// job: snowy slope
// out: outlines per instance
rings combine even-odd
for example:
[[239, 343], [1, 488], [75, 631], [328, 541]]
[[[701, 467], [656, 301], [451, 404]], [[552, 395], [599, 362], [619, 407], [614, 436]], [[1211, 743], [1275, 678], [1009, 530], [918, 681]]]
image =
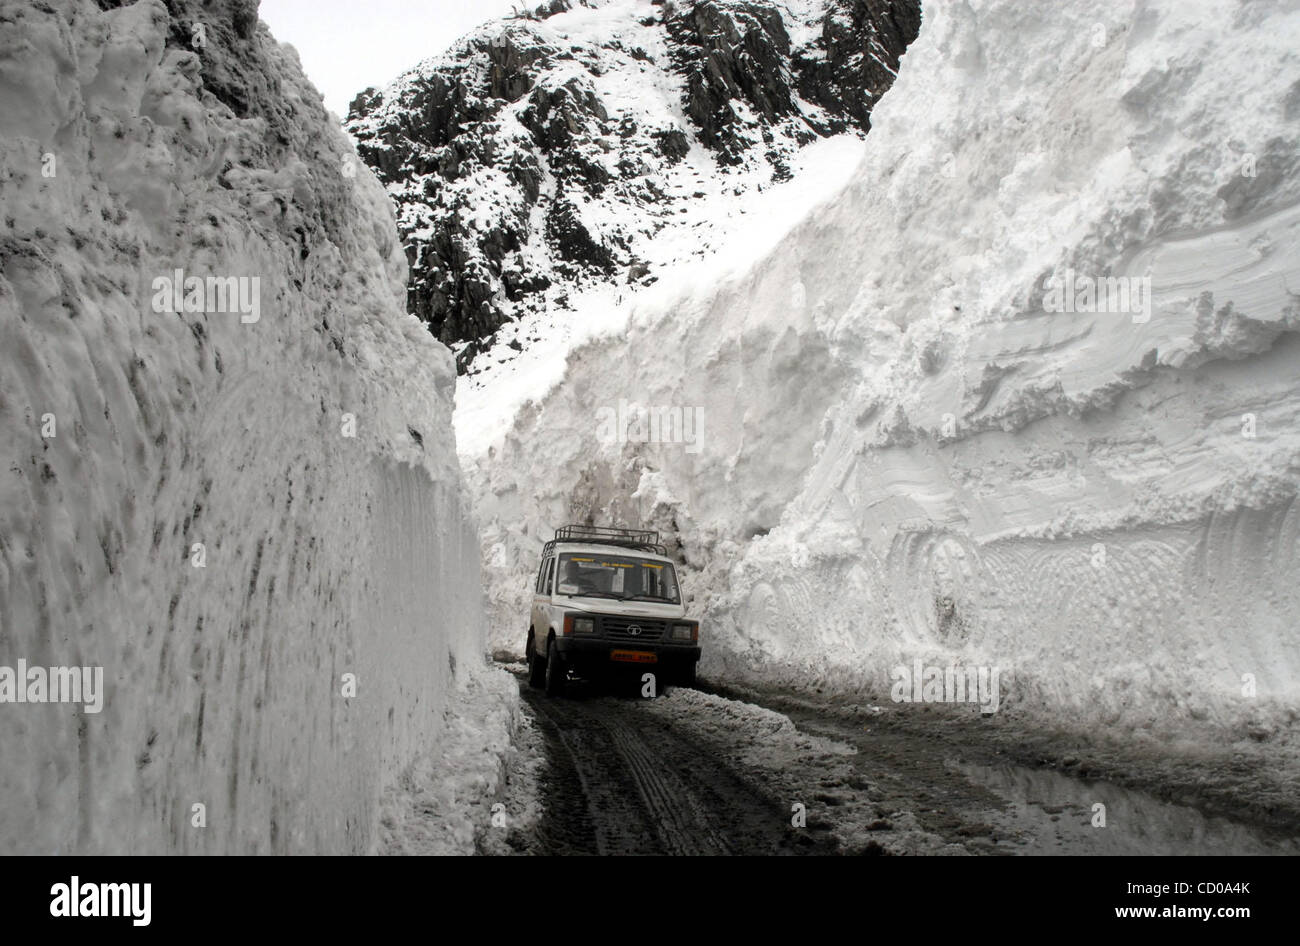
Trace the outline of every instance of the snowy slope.
[[790, 177], [804, 162], [802, 147], [828, 136], [866, 133], [873, 104], [892, 81], [900, 52], [916, 34], [917, 0], [703, 0], [671, 4], [634, 0], [558, 0], [539, 13], [486, 24], [380, 90], [367, 89], [353, 101], [347, 126], [363, 159], [375, 169], [397, 206], [398, 222], [412, 267], [409, 308], [458, 353], [458, 367], [475, 375], [478, 388], [497, 385], [500, 365], [585, 323], [617, 321], [636, 293], [729, 242], [757, 194]]
[[[294, 52], [271, 39], [251, 2], [100, 4], [69, 0], [50, 4], [4, 2], [0, 61], [0, 436], [5, 458], [0, 490], [0, 666], [102, 666], [107, 693], [99, 714], [65, 704], [0, 703], [0, 852], [364, 852], [377, 844], [381, 796], [403, 770], [438, 749], [451, 697], [484, 670], [477, 541], [462, 488], [450, 423], [454, 371], [451, 355], [402, 309], [406, 269], [389, 203], [302, 75]], [[179, 269], [190, 275], [258, 279], [259, 311], [157, 311], [153, 281]]]
[[[682, 267], [638, 300], [623, 329], [592, 338], [569, 355], [557, 384], [533, 394], [501, 436], [485, 437], [466, 458], [476, 492], [499, 642], [522, 646], [524, 589], [547, 529], [566, 520], [649, 520], [676, 541], [706, 634], [706, 674], [824, 685], [887, 696], [897, 663], [1000, 667], [1003, 709], [1070, 723], [1172, 731], [1212, 725], [1264, 739], [1290, 729], [1300, 704], [1300, 511], [1300, 343], [1294, 334], [1299, 316], [1300, 13], [1291, 4], [1086, 0], [1064, 4], [940, 0], [926, 4], [921, 34], [903, 58], [897, 82], [875, 109], [863, 159], [846, 187], [815, 205], [740, 267]], [[619, 401], [701, 410], [703, 437], [697, 445], [607, 442], [599, 423]], [[1137, 296], [1099, 308], [1076, 288], [1122, 276]], [[492, 406], [474, 402], [482, 426]], [[1060, 303], [1068, 279], [1074, 305]]]

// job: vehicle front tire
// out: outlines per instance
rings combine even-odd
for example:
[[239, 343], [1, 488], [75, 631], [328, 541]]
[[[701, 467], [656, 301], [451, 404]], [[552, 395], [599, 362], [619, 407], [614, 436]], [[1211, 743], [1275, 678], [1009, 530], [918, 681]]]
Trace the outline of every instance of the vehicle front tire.
[[562, 696], [564, 692], [567, 669], [562, 658], [558, 652], [554, 640], [549, 640], [547, 648], [547, 656], [544, 672], [545, 691], [548, 697], [557, 697]]
[[526, 646], [526, 655], [529, 674], [528, 681], [531, 688], [540, 689], [545, 685], [546, 663], [535, 653], [535, 637], [530, 634]]
[[678, 676], [677, 685], [684, 688], [694, 689], [696, 686], [696, 663], [692, 662], [689, 667], [681, 671]]

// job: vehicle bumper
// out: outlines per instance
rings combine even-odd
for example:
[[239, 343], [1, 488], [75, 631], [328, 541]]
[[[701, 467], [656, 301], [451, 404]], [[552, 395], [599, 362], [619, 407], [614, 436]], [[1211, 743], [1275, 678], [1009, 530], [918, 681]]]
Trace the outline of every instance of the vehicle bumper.
[[700, 659], [701, 647], [694, 643], [672, 643], [660, 641], [645, 644], [591, 637], [556, 637], [557, 649], [571, 669], [581, 675], [591, 675], [603, 671], [640, 669], [646, 672], [676, 672], [689, 669]]

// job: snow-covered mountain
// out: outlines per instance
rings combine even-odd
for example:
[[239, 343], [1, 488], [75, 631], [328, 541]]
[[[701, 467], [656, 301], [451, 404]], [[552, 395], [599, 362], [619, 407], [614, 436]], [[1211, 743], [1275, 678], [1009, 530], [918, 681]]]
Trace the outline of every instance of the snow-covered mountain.
[[[292, 50], [275, 43], [247, 0], [3, 2], [0, 53], [0, 440], [5, 458], [0, 490], [0, 850], [7, 853], [365, 852], [378, 844], [381, 799], [400, 773], [443, 744], [446, 712], [484, 666], [477, 538], [467, 514], [450, 422], [455, 373], [451, 353], [404, 310], [406, 268], [390, 204], [304, 77]], [[101, 668], [98, 713], [70, 703], [16, 703], [11, 674], [19, 668]]]
[[[717, 257], [675, 267], [628, 304], [631, 311], [580, 338], [560, 341], [492, 392], [461, 382], [457, 416], [481, 518], [498, 643], [522, 648], [528, 583], [549, 528], [566, 521], [647, 522], [664, 530], [686, 566], [692, 608], [704, 621], [705, 675], [823, 685], [888, 700], [895, 665], [1000, 667], [1004, 710], [1083, 727], [1273, 738], [1292, 730], [1300, 702], [1300, 433], [1300, 13], [1293, 4], [1110, 0], [1049, 4], [1007, 0], [933, 0], [892, 88], [872, 110], [872, 129], [848, 178], [800, 174], [761, 197], [752, 232]], [[695, 435], [645, 443], [640, 407], [695, 414]]]
[[[358, 100], [349, 127], [374, 175], [249, 0], [0, 0], [0, 443], [0, 852], [245, 853], [472, 850], [516, 716], [516, 681], [482, 666], [485, 645], [521, 649], [537, 553], [558, 523], [646, 523], [664, 532], [703, 632], [705, 678], [813, 686], [883, 703], [898, 665], [997, 669], [999, 711], [1090, 735], [1292, 748], [1300, 696], [1300, 9], [1294, 4], [1197, 0], [929, 0], [920, 20], [914, 3], [838, 0], [564, 3], [475, 32], [451, 53]], [[94, 706], [45, 702], [57, 674], [15, 681], [16, 667], [102, 670]], [[469, 378], [428, 328], [474, 357]]]
[[[487, 24], [381, 90], [369, 89], [354, 99], [347, 124], [362, 158], [372, 166], [393, 198], [412, 269], [409, 306], [437, 337], [458, 349], [461, 368], [477, 373], [564, 329], [582, 307], [616, 308], [637, 289], [672, 277], [676, 268], [725, 244], [740, 226], [755, 192], [790, 178], [802, 163], [801, 146], [846, 131], [867, 132], [872, 107], [893, 80], [899, 57], [919, 27], [919, 0], [703, 0], [677, 3], [642, 0], [555, 0], [531, 13]], [[593, 300], [583, 294], [595, 286], [607, 290]]]

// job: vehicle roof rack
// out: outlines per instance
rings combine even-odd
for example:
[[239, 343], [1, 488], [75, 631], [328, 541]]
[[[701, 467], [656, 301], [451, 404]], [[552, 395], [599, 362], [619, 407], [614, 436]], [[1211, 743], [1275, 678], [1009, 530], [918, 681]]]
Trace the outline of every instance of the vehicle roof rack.
[[554, 538], [545, 544], [542, 557], [549, 556], [559, 543], [577, 543], [606, 545], [647, 551], [663, 556], [667, 555], [665, 546], [660, 543], [658, 531], [640, 530], [615, 527], [593, 526], [570, 524], [556, 529]]

